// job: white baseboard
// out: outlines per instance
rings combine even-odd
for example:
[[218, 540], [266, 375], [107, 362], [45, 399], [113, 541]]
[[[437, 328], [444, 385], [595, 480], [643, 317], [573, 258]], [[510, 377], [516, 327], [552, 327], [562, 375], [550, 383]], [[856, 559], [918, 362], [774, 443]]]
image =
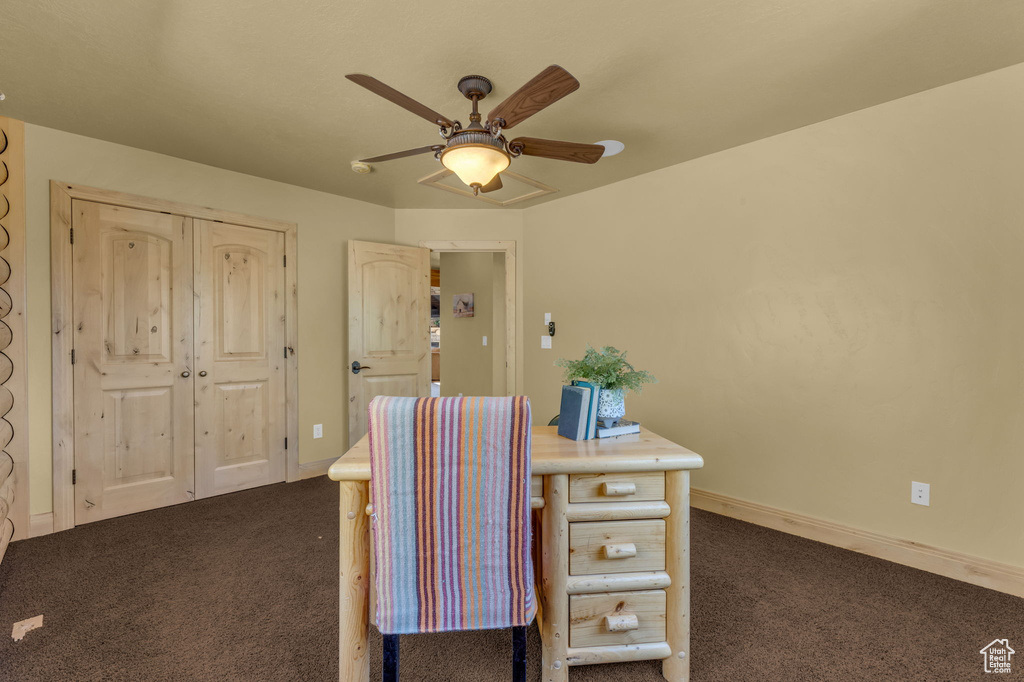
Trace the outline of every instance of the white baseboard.
[[52, 512], [45, 512], [47, 513], [34, 514], [30, 516], [29, 529], [29, 538], [50, 534], [54, 532], [54, 517]]
[[879, 558], [1020, 597], [1024, 597], [1024, 568], [1014, 566], [893, 537], [887, 536], [706, 491], [693, 489], [691, 493], [691, 506], [700, 509]]
[[301, 481], [309, 478], [326, 475], [330, 466], [339, 458], [334, 457], [313, 462], [303, 463], [299, 464], [299, 477]]

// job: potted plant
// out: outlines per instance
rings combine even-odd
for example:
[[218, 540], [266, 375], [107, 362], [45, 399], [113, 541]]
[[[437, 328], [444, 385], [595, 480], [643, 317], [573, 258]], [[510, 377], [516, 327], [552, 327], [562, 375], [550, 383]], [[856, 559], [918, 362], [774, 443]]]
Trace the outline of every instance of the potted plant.
[[657, 382], [655, 378], [650, 372], [635, 369], [626, 359], [627, 353], [610, 346], [595, 349], [588, 344], [583, 358], [579, 360], [568, 360], [561, 358], [554, 364], [565, 369], [564, 378], [567, 384], [576, 381], [586, 381], [600, 387], [598, 410], [598, 416], [605, 426], [612, 426], [625, 415], [624, 399], [626, 391], [634, 391], [640, 393], [644, 384]]

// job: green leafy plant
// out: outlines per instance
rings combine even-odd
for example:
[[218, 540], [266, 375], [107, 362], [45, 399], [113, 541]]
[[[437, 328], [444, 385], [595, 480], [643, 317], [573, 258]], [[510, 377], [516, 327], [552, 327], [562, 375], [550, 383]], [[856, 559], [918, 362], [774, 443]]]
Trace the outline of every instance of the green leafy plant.
[[555, 364], [565, 369], [564, 379], [567, 384], [575, 380], [587, 381], [607, 390], [621, 390], [640, 392], [644, 383], [656, 383], [656, 378], [649, 372], [635, 369], [626, 359], [627, 353], [610, 346], [595, 349], [588, 344], [583, 358], [579, 360], [558, 359]]

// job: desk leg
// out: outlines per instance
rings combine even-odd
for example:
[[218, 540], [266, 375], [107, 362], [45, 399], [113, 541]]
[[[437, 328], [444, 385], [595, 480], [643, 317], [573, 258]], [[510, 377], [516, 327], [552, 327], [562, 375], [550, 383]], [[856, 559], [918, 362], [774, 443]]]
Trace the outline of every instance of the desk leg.
[[667, 640], [672, 652], [670, 657], [663, 660], [663, 677], [670, 682], [687, 682], [689, 678], [690, 600], [689, 539], [689, 471], [667, 471], [666, 476], [666, 498], [671, 510], [670, 515], [666, 520], [666, 564], [671, 576], [671, 584], [667, 589], [667, 612], [666, 616]]
[[369, 568], [369, 523], [365, 511], [368, 500], [368, 481], [341, 481], [340, 487], [340, 583], [339, 682], [368, 682], [370, 669], [368, 650], [368, 601], [370, 573]]
[[542, 511], [542, 581], [544, 600], [544, 610], [542, 638], [542, 682], [568, 682], [567, 654], [569, 631], [569, 607], [567, 591], [567, 579], [569, 570], [568, 551], [568, 524], [566, 515], [568, 502], [568, 476], [564, 474], [546, 476], [545, 483], [545, 504]]

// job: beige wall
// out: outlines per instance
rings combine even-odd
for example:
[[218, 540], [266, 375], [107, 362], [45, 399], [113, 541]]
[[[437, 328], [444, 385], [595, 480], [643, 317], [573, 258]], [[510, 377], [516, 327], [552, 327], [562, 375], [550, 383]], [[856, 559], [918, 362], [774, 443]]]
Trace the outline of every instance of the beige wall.
[[[525, 324], [532, 330], [549, 310], [559, 326], [552, 351], [526, 345], [526, 390], [534, 403], [535, 423], [558, 411], [559, 370], [551, 362], [559, 356], [579, 357], [586, 342], [618, 346], [662, 381], [627, 400], [627, 414], [705, 456], [706, 466], [692, 481], [699, 488], [1024, 567], [1024, 275], [1024, 65], [1018, 65], [524, 211], [525, 215]], [[909, 503], [911, 479], [931, 483], [931, 507]]]
[[[489, 253], [441, 253], [441, 396], [488, 396], [493, 394], [493, 359], [492, 344], [494, 311], [493, 306], [493, 255]], [[474, 316], [461, 318], [454, 317], [452, 304], [454, 294], [474, 293]], [[483, 336], [488, 336], [488, 346], [483, 346]]]
[[[380, 206], [292, 186], [29, 124], [26, 128], [28, 306], [30, 398], [30, 465], [31, 513], [43, 513], [52, 509], [50, 414], [49, 181], [53, 179], [136, 194], [298, 222], [300, 462], [311, 462], [339, 456], [347, 448], [347, 381], [345, 349], [347, 345], [347, 239], [391, 242], [394, 234], [394, 211]], [[313, 423], [324, 424], [324, 439], [314, 441], [311, 437]]]

